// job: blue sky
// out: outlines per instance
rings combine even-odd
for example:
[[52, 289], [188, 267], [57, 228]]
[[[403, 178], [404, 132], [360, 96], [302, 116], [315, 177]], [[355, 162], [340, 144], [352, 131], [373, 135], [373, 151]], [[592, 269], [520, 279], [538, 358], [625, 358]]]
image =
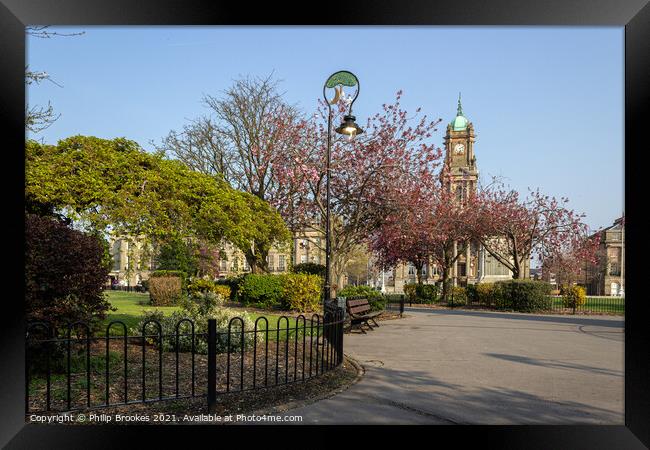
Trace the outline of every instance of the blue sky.
[[593, 228], [609, 225], [623, 213], [624, 99], [624, 28], [618, 27], [150, 27], [56, 27], [52, 31], [70, 32], [85, 31], [81, 36], [46, 39], [28, 38], [27, 61], [31, 70], [48, 72], [60, 86], [46, 82], [28, 89], [29, 104], [46, 104], [49, 99], [61, 117], [49, 128], [31, 137], [50, 143], [75, 134], [92, 135], [105, 138], [126, 137], [149, 149], [172, 129], [179, 129], [187, 120], [209, 112], [200, 103], [203, 94], [217, 95], [240, 76], [267, 76], [273, 71], [287, 100], [312, 113], [327, 76], [338, 70], [352, 70], [361, 80], [361, 92], [354, 106], [359, 123], [393, 100], [396, 90], [403, 89], [402, 105], [410, 112], [420, 106], [429, 117], [444, 119], [433, 139], [441, 147], [446, 124], [455, 117], [458, 92], [462, 92], [464, 113], [474, 125], [477, 135], [475, 150], [481, 176], [502, 175], [519, 192], [538, 187], [549, 195], [569, 197], [571, 207], [587, 214], [586, 221]]

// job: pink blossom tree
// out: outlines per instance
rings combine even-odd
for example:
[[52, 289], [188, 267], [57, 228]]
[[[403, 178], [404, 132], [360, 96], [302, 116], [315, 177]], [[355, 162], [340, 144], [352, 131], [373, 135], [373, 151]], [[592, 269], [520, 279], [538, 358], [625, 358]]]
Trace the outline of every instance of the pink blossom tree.
[[[431, 134], [440, 120], [429, 120], [426, 115], [410, 117], [400, 104], [402, 92], [398, 91], [394, 104], [383, 104], [382, 111], [369, 118], [365, 125], [365, 132], [352, 141], [333, 134], [331, 157], [331, 212], [332, 282], [333, 294], [340, 284], [347, 260], [355, 249], [367, 242], [369, 235], [375, 230], [392, 214], [399, 211], [406, 197], [411, 195], [415, 179], [427, 184], [432, 178], [442, 152], [430, 143]], [[326, 184], [327, 107], [321, 103], [317, 114], [303, 123], [294, 134], [301, 141], [300, 145], [292, 146], [293, 151], [284, 158], [282, 167], [276, 166], [275, 173], [279, 180], [279, 187], [274, 204], [291, 228], [313, 230], [325, 234]], [[340, 100], [333, 123], [338, 124], [346, 109], [346, 104]], [[325, 248], [324, 239], [320, 247]]]
[[581, 249], [589, 227], [581, 221], [585, 214], [579, 214], [565, 206], [569, 200], [565, 198], [558, 199], [543, 194], [538, 190], [530, 191], [528, 198], [522, 199], [517, 191], [505, 189], [501, 183], [497, 183], [494, 187], [480, 191], [477, 198], [476, 208], [479, 222], [475, 236], [489, 254], [511, 271], [514, 279], [525, 278], [531, 257], [537, 257], [540, 261], [549, 258], [557, 258], [569, 249]]
[[577, 235], [572, 239], [565, 242], [556, 249], [555, 253], [547, 256], [542, 261], [542, 272], [555, 274], [558, 286], [567, 285], [571, 285], [582, 280], [588, 282], [589, 271], [595, 266], [599, 266], [603, 259], [600, 251], [600, 234], [597, 232], [589, 236], [583, 236]]
[[422, 284], [422, 271], [425, 265], [429, 263], [436, 250], [436, 243], [431, 231], [433, 217], [432, 200], [432, 192], [422, 184], [413, 183], [410, 189], [402, 195], [399, 207], [387, 214], [383, 222], [371, 235], [369, 242], [369, 249], [377, 256], [379, 265], [384, 268], [393, 268], [401, 263], [411, 263], [416, 270], [418, 283]]

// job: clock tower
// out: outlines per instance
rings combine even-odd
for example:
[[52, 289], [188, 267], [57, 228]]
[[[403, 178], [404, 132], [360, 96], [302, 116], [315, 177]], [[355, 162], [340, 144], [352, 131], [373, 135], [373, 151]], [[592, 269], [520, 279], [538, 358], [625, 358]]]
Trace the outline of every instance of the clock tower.
[[441, 181], [444, 188], [456, 193], [456, 198], [460, 200], [467, 198], [470, 192], [475, 192], [477, 186], [478, 174], [474, 152], [475, 135], [473, 125], [463, 114], [460, 93], [459, 96], [457, 110], [457, 115], [453, 121], [447, 126], [446, 134], [444, 139], [445, 151], [445, 167], [441, 174]]

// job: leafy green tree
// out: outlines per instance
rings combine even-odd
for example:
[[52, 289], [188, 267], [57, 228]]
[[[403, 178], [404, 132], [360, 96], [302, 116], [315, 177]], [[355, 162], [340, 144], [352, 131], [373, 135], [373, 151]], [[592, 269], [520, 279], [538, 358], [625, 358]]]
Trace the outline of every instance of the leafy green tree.
[[60, 141], [55, 145], [45, 145], [29, 140], [26, 145], [26, 183], [25, 190], [27, 210], [41, 214], [57, 213], [84, 226], [89, 230], [135, 236], [145, 236], [157, 240], [181, 238], [194, 238], [218, 245], [226, 238], [244, 252], [253, 271], [259, 271], [266, 263], [257, 250], [288, 242], [290, 235], [280, 215], [266, 202], [253, 195], [236, 190], [218, 177], [193, 171], [180, 161], [166, 159], [162, 153], [147, 153], [134, 142], [123, 138], [109, 140], [93, 137], [75, 136]]
[[182, 271], [191, 276], [195, 276], [198, 270], [197, 246], [191, 242], [187, 242], [182, 239], [177, 237], [161, 244], [159, 250], [156, 260], [156, 266], [157, 270], [177, 270]]

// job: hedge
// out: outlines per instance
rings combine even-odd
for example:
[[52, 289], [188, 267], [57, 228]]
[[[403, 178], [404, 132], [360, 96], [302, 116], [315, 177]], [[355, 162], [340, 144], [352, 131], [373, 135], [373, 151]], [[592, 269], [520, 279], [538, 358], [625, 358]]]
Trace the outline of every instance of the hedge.
[[479, 283], [475, 284], [467, 284], [466, 290], [467, 298], [470, 303], [486, 305], [493, 305], [495, 300], [494, 295], [494, 283]]
[[350, 297], [363, 296], [367, 297], [372, 311], [384, 310], [387, 302], [383, 295], [378, 291], [369, 286], [358, 286], [348, 285], [337, 293], [338, 296], [345, 297]]
[[282, 306], [283, 290], [281, 275], [248, 274], [243, 280], [236, 294], [239, 301], [246, 306], [253, 306], [265, 309], [279, 308]]
[[326, 269], [324, 265], [315, 263], [307, 262], [309, 263], [302, 263], [294, 265], [291, 269], [291, 273], [302, 273], [307, 274], [318, 275], [325, 278], [325, 273]]
[[467, 304], [468, 298], [467, 292], [466, 288], [458, 286], [454, 286], [456, 287], [451, 287], [451, 296], [448, 300], [448, 303], [455, 305], [463, 305]]
[[584, 305], [586, 302], [586, 293], [583, 287], [574, 285], [570, 287], [566, 286], [562, 286], [561, 291], [562, 296], [563, 300], [563, 306], [566, 308], [572, 308]]
[[188, 283], [188, 274], [185, 272], [177, 270], [157, 270], [152, 272], [149, 278], [164, 277], [179, 277], [181, 281], [181, 288], [183, 292], [186, 292]]
[[231, 292], [231, 288], [227, 285], [222, 285], [217, 283], [210, 280], [202, 279], [199, 278], [192, 281], [188, 286], [188, 295], [195, 295], [198, 293], [202, 293], [204, 294], [208, 292], [215, 293], [220, 295], [226, 300], [230, 300]]
[[323, 287], [322, 278], [316, 275], [301, 273], [295, 274], [284, 274], [280, 276], [283, 289], [283, 294], [282, 301], [285, 308], [302, 312], [311, 312], [319, 309], [321, 300], [321, 294]]
[[181, 298], [182, 294], [182, 281], [180, 277], [176, 276], [157, 276], [150, 279], [149, 285], [150, 299], [151, 304], [155, 306], [169, 306], [177, 304]]
[[527, 280], [509, 280], [494, 283], [494, 293], [493, 293], [496, 309], [511, 310], [522, 312], [533, 312], [551, 309], [551, 300], [549, 296], [551, 289], [551, 285], [545, 281]]
[[230, 296], [230, 301], [235, 302], [239, 301], [239, 291], [244, 281], [245, 277], [250, 276], [250, 274], [243, 274], [233, 277], [223, 278], [216, 280], [215, 284], [222, 286], [226, 286], [229, 288]]
[[434, 303], [438, 298], [438, 287], [433, 284], [424, 284], [415, 283], [411, 284], [405, 284], [403, 288], [404, 292], [410, 303]]
[[322, 278], [316, 275], [287, 273], [278, 275], [266, 274], [249, 274], [243, 277], [236, 294], [238, 301], [247, 306], [253, 306], [265, 309], [273, 309], [294, 310], [302, 312], [310, 312], [318, 309], [321, 302]]

